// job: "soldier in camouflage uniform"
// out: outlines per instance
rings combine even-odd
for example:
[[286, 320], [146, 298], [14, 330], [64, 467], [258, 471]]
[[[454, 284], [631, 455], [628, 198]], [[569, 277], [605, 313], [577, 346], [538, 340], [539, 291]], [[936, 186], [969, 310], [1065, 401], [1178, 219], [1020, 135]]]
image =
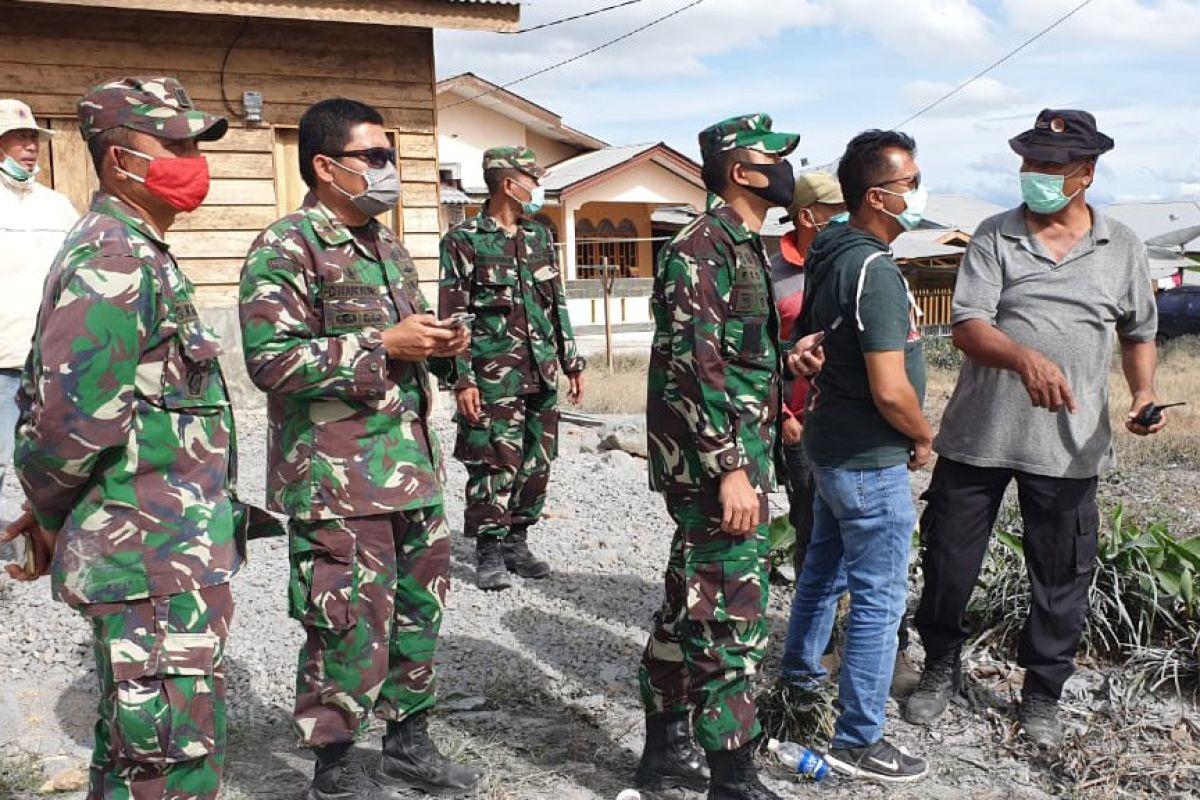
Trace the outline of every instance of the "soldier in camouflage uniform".
[[[313, 748], [317, 759], [310, 799], [372, 797], [380, 786], [452, 793], [472, 790], [481, 772], [444, 760], [428, 736], [426, 714], [434, 705], [434, 657], [449, 579], [450, 544], [444, 511], [441, 451], [428, 419], [432, 404], [430, 370], [445, 367], [444, 376], [469, 343], [469, 330], [440, 323], [428, 311], [412, 258], [394, 234], [374, 216], [393, 209], [400, 196], [394, 156], [377, 110], [349, 99], [317, 102], [302, 116], [299, 133], [300, 171], [310, 190], [301, 208], [274, 223], [256, 239], [244, 265], [239, 295], [245, 362], [255, 384], [269, 395], [268, 499], [271, 509], [290, 516], [290, 614], [303, 624], [307, 638], [299, 659], [294, 720], [303, 745]], [[372, 713], [387, 722], [379, 771], [371, 777], [346, 757], [353, 741]]]
[[530, 553], [527, 530], [540, 519], [545, 501], [551, 461], [557, 456], [558, 403], [557, 382], [560, 366], [570, 382], [569, 399], [576, 404], [582, 399], [584, 359], [578, 355], [550, 231], [531, 218], [542, 206], [542, 190], [536, 184], [545, 171], [537, 167], [534, 151], [523, 147], [497, 147], [484, 153], [483, 166], [490, 196], [481, 214], [458, 225], [441, 241], [441, 314], [466, 313], [475, 314], [471, 352], [458, 359], [456, 388], [458, 432], [454, 455], [468, 467], [464, 532], [477, 540], [477, 578], [480, 589], [499, 590], [511, 586], [507, 571], [525, 578], [546, 578], [550, 565]]
[[52, 580], [54, 596], [79, 610], [91, 623], [101, 693], [90, 775], [89, 799], [216, 798], [222, 774], [226, 733], [224, 648], [234, 607], [228, 582], [242, 563], [238, 539], [246, 511], [234, 498], [234, 422], [218, 360], [220, 344], [196, 313], [193, 286], [178, 267], [163, 238], [178, 212], [194, 210], [208, 191], [208, 171], [196, 142], [217, 140], [227, 131], [226, 119], [196, 111], [183, 87], [171, 77], [118, 79], [93, 87], [78, 103], [80, 125], [101, 183], [88, 212], [68, 236], [48, 276], [20, 393], [15, 463], [36, 524], [54, 545]]
[[[662, 492], [676, 528], [665, 575], [665, 596], [644, 654], [639, 676], [646, 717], [646, 744], [637, 774], [638, 785], [650, 789], [682, 787], [708, 791], [712, 800], [757, 800], [778, 798], [757, 780], [752, 752], [760, 731], [750, 682], [766, 649], [767, 494], [774, 486], [781, 365], [778, 320], [765, 253], [757, 233], [769, 208], [790, 203], [794, 176], [784, 157], [796, 147], [799, 136], [771, 131], [771, 117], [761, 114], [729, 119], [700, 132], [706, 187], [721, 200], [678, 234], [659, 256], [651, 301], [655, 327], [648, 378], [647, 419], [651, 489]], [[704, 749], [711, 779], [689, 736], [689, 716], [696, 742]]]

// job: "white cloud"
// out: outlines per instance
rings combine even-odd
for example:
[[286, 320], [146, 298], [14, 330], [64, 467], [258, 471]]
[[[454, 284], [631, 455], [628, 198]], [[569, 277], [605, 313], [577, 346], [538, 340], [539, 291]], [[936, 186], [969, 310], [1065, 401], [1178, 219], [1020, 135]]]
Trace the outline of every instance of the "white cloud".
[[[980, 112], [994, 113], [1024, 101], [1023, 92], [994, 79], [986, 77], [970, 83], [960, 91], [927, 113], [929, 116], [946, 117], [957, 117], [974, 115]], [[909, 109], [915, 111], [937, 100], [953, 89], [954, 85], [937, 81], [919, 80], [906, 84], [901, 91], [901, 96]]]
[[[600, 82], [627, 79], [644, 81], [686, 77], [698, 78], [711, 74], [703, 59], [734, 52], [753, 53], [754, 47], [791, 29], [828, 24], [833, 17], [825, 7], [809, 0], [722, 0], [704, 3], [613, 46], [538, 79], [538, 85], [573, 85], [577, 88]], [[510, 36], [464, 32], [440, 32], [437, 36], [439, 71], [443, 77], [468, 69], [503, 82], [573, 56], [629, 32], [684, 4], [684, 0], [657, 0], [540, 31]], [[526, 27], [595, 8], [596, 0], [551, 0], [526, 7], [521, 24]]]
[[883, 47], [911, 56], [919, 56], [922, 60], [943, 61], [948, 58], [959, 59], [965, 56], [978, 57], [992, 50], [989, 17], [968, 0], [909, 0], [905, 2], [880, 2], [876, 0], [829, 0], [829, 7], [840, 24], [850, 29], [870, 33]]
[[[1065, 40], [1073, 48], [1087, 49], [1104, 44], [1126, 44], [1163, 50], [1190, 49], [1200, 45], [1200, 3], [1195, 0], [1096, 0], [1056, 29], [1055, 36]], [[1016, 32], [1033, 34], [1079, 5], [1079, 0], [1005, 0], [1003, 8], [1005, 17]]]

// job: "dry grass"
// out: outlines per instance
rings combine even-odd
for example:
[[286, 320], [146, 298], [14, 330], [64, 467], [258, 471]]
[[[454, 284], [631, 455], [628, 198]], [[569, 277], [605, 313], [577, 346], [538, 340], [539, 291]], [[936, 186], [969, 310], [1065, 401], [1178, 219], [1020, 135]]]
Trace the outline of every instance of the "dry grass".
[[[620, 354], [614, 357], [614, 368], [610, 371], [606, 366], [602, 355], [590, 358], [585, 377], [584, 401], [578, 409], [584, 412], [607, 414], [639, 414], [644, 412], [646, 400], [646, 376], [648, 364], [648, 356]], [[560, 384], [560, 395], [565, 397], [566, 385], [564, 380]]]
[[[1160, 362], [1156, 380], [1157, 391], [1163, 402], [1187, 401], [1190, 405], [1168, 411], [1169, 425], [1155, 437], [1138, 437], [1126, 433], [1124, 424], [1131, 400], [1129, 392], [1120, 369], [1119, 358], [1114, 358], [1114, 368], [1110, 376], [1110, 412], [1119, 464], [1124, 468], [1200, 469], [1200, 340], [1186, 339], [1172, 342], [1160, 349]], [[931, 366], [928, 373], [926, 412], [936, 427], [954, 386], [959, 371]]]

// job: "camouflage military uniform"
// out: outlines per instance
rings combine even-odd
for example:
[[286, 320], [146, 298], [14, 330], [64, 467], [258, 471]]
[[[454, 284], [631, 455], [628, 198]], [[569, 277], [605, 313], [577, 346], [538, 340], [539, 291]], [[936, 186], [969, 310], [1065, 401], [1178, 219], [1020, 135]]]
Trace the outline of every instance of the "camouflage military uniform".
[[[102, 190], [65, 242], [49, 274], [18, 401], [21, 409], [14, 463], [39, 524], [58, 533], [52, 572], [53, 593], [92, 621], [101, 695], [91, 771], [90, 798], [215, 798], [221, 779], [225, 738], [224, 645], [233, 608], [228, 582], [242, 562], [237, 541], [246, 510], [234, 498], [234, 422], [219, 364], [220, 343], [195, 312], [192, 285], [181, 272], [162, 237], [131, 205]], [[92, 89], [78, 105], [84, 138], [119, 125], [168, 139], [220, 137], [226, 121], [193, 110], [184, 90], [171, 78], [114, 81]]]
[[254, 243], [241, 274], [240, 309], [246, 363], [254, 383], [269, 395], [268, 501], [271, 509], [291, 517], [289, 613], [304, 625], [307, 637], [298, 667], [295, 723], [305, 746], [321, 746], [351, 741], [372, 712], [383, 719], [400, 720], [434, 705], [433, 659], [448, 581], [450, 547], [442, 502], [441, 453], [427, 421], [432, 402], [428, 364], [388, 360], [381, 332], [412, 314], [429, 313], [409, 253], [387, 228], [372, 220], [366, 234], [356, 235], [310, 193], [302, 208], [271, 225]]
[[[774, 486], [781, 358], [778, 343], [779, 330], [766, 256], [759, 239], [729, 206], [719, 204], [682, 230], [659, 256], [651, 301], [655, 327], [649, 368], [647, 418], [651, 489], [662, 492], [676, 528], [666, 571], [664, 600], [644, 654], [639, 677], [646, 713], [693, 713], [696, 741], [707, 751], [736, 750], [760, 735], [750, 681], [765, 653], [767, 585], [765, 570], [767, 494]], [[760, 495], [760, 524], [754, 535], [740, 536], [721, 531], [720, 476], [742, 468]], [[736, 133], [717, 125], [701, 134], [701, 148], [706, 154], [740, 147], [756, 147], [769, 152], [789, 152], [797, 137], [765, 132]]]
[[[565, 292], [550, 233], [540, 224], [524, 217], [516, 234], [509, 234], [483, 211], [446, 234], [441, 245], [440, 311], [443, 317], [458, 312], [475, 313], [470, 354], [457, 359], [457, 389], [478, 388], [483, 409], [477, 424], [460, 417], [454, 456], [467, 466], [465, 530], [467, 535], [504, 538], [510, 530], [527, 528], [540, 520], [548, 485], [550, 464], [557, 454], [557, 383], [559, 367], [568, 375], [582, 372], [586, 361], [578, 355], [566, 306]], [[512, 167], [540, 176], [531, 151], [521, 148], [492, 148], [485, 157], [485, 168]]]

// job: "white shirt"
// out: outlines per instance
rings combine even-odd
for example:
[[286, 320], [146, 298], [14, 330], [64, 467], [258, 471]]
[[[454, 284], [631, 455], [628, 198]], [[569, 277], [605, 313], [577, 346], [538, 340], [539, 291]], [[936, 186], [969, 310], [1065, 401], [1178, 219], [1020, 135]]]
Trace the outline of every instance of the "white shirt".
[[25, 364], [42, 298], [45, 277], [65, 239], [80, 215], [65, 196], [34, 181], [19, 183], [0, 171], [0, 339], [0, 369], [21, 369]]

